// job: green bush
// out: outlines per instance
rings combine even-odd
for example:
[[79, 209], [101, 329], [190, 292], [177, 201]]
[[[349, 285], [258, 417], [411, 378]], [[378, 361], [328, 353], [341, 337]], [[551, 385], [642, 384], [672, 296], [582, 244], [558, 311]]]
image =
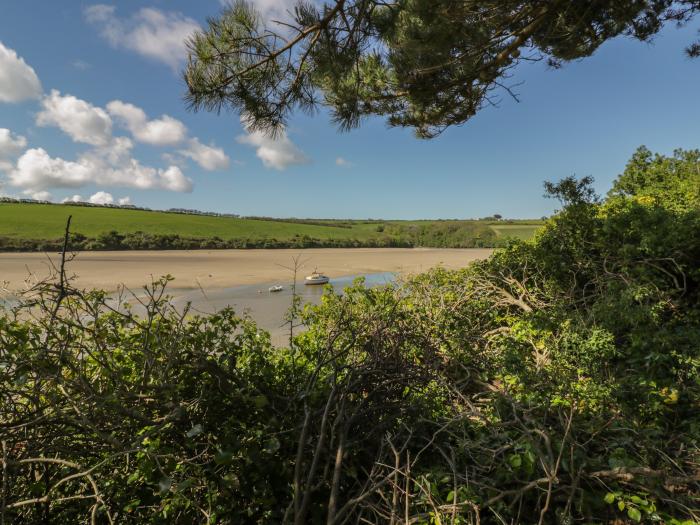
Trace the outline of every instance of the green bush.
[[[585, 180], [566, 179], [547, 188], [565, 204], [532, 242], [512, 241], [489, 259], [455, 272], [436, 269], [393, 286], [366, 289], [361, 282], [339, 294], [328, 288], [319, 306], [307, 306], [301, 314], [305, 328], [283, 348], [272, 347], [268, 335], [228, 309], [206, 317], [175, 311], [163, 291], [167, 278], [147, 288], [138, 310], [101, 293], [41, 282], [19, 306], [0, 315], [0, 423], [2, 430], [4, 520], [21, 523], [59, 522], [172, 523], [538, 523], [697, 523], [700, 513], [700, 215], [693, 196], [667, 207], [662, 184], [597, 202]], [[445, 235], [459, 234], [446, 226]]]

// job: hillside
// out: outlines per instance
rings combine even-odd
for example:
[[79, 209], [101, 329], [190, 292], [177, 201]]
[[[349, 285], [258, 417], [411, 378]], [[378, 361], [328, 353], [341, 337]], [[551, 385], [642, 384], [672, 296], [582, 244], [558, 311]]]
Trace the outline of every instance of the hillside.
[[16, 203], [0, 203], [0, 250], [37, 250], [54, 248], [62, 236], [67, 217], [73, 215], [71, 230], [77, 247], [84, 249], [230, 248], [279, 247], [427, 246], [450, 247], [489, 247], [497, 245], [510, 237], [529, 239], [539, 226], [541, 221], [520, 221], [513, 223], [486, 221], [426, 221], [324, 220], [241, 218], [182, 214], [143, 210], [65, 205]]

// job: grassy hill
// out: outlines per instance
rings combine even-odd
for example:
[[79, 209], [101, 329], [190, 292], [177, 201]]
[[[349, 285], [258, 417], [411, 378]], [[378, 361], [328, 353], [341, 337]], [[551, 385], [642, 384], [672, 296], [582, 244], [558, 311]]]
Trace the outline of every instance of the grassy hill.
[[292, 237], [296, 234], [319, 238], [349, 238], [372, 235], [371, 228], [347, 228], [276, 221], [181, 214], [127, 209], [57, 205], [0, 203], [0, 236], [20, 238], [48, 239], [57, 238], [62, 235], [68, 215], [72, 215], [72, 231], [92, 238], [113, 230], [122, 233], [145, 232], [164, 235], [176, 234], [187, 237], [209, 238], [214, 237], [226, 238], [239, 237], [263, 238], [267, 237], [284, 238]]
[[142, 210], [64, 205], [16, 203], [0, 203], [0, 249], [52, 249], [62, 236], [68, 214], [73, 216], [71, 230], [83, 249], [209, 248], [256, 247], [367, 246], [429, 246], [452, 247], [494, 246], [508, 237], [529, 238], [540, 225], [541, 221], [519, 221], [512, 223], [481, 221], [380, 221], [242, 218], [190, 215]]

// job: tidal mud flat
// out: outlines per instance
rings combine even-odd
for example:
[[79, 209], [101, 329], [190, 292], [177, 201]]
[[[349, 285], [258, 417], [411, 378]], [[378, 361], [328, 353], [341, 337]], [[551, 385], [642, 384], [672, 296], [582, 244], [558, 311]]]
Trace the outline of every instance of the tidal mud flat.
[[[292, 281], [290, 269], [296, 256], [300, 263], [299, 271], [302, 276], [312, 272], [315, 268], [332, 278], [388, 272], [399, 275], [418, 273], [439, 265], [448, 269], [461, 268], [476, 260], [485, 259], [492, 253], [492, 249], [374, 248], [355, 248], [357, 249], [255, 250], [138, 251], [101, 251], [77, 253], [69, 264], [67, 273], [74, 277], [73, 286], [115, 291], [122, 286], [135, 290], [166, 274], [174, 277], [172, 288], [213, 290], [238, 286]], [[0, 253], [0, 285], [11, 291], [21, 290], [31, 283], [49, 277], [52, 264], [59, 265], [60, 254], [32, 253]]]
[[[188, 305], [193, 313], [211, 313], [230, 305], [239, 315], [247, 314], [271, 334], [275, 344], [285, 344], [289, 329], [284, 326], [284, 316], [291, 303], [294, 259], [298, 260], [297, 292], [303, 303], [317, 303], [323, 292], [323, 286], [303, 286], [304, 276], [317, 269], [331, 278], [330, 284], [340, 293], [358, 277], [364, 277], [366, 286], [376, 286], [391, 283], [398, 277], [422, 272], [438, 265], [448, 269], [460, 269], [474, 261], [486, 258], [493, 252], [489, 249], [319, 249], [297, 250], [257, 250], [80, 252], [67, 264], [67, 274], [73, 277], [73, 286], [85, 289], [95, 288], [140, 297], [143, 286], [164, 275], [171, 275], [174, 279], [168, 286], [168, 294], [176, 308], [183, 309]], [[20, 291], [51, 275], [60, 264], [60, 254], [32, 253], [0, 253], [0, 303], [12, 304]], [[272, 285], [282, 285], [284, 290], [274, 293], [267, 290]]]

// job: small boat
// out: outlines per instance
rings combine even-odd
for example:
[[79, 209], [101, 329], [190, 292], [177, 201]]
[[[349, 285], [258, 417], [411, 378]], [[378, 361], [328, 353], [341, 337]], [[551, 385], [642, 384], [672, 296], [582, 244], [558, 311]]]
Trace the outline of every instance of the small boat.
[[329, 282], [329, 277], [325, 275], [321, 274], [316, 270], [310, 275], [305, 277], [305, 285], [318, 285], [325, 284]]
[[284, 289], [283, 286], [279, 285], [274, 285], [270, 287], [269, 287], [268, 291], [271, 292], [279, 292], [283, 290]]

